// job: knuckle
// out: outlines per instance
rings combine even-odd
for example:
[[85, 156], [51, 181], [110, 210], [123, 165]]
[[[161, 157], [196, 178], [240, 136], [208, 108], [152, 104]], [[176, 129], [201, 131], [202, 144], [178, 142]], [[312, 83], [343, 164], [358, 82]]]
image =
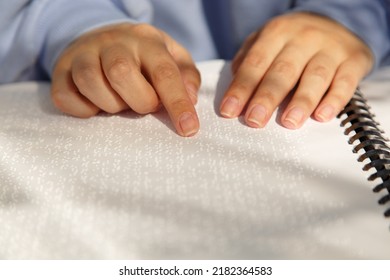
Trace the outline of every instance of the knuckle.
[[318, 38], [319, 33], [320, 35], [318, 28], [313, 26], [307, 25], [300, 31], [301, 40], [308, 40], [309, 42], [313, 40], [313, 38]]
[[371, 62], [373, 59], [373, 55], [372, 51], [367, 47], [365, 46], [359, 51], [359, 55], [363, 60]]
[[110, 81], [112, 83], [116, 84], [120, 84], [128, 77], [132, 70], [130, 65], [126, 59], [122, 58], [117, 58], [108, 66], [107, 73], [107, 77]]
[[349, 56], [357, 62], [358, 62], [362, 65], [362, 69], [365, 69], [365, 74], [366, 74], [372, 69], [374, 62], [373, 55], [369, 48], [364, 48], [349, 54]]
[[104, 43], [107, 43], [115, 41], [117, 38], [117, 32], [116, 32], [112, 30], [105, 30], [100, 32], [99, 32], [97, 36], [97, 40]]
[[129, 107], [128, 106], [121, 98], [108, 97], [108, 98], [101, 99], [99, 103], [99, 107], [109, 114], [115, 114], [120, 112]]
[[352, 95], [347, 95], [342, 93], [338, 91], [333, 91], [329, 97], [330, 98], [335, 102], [333, 103], [340, 104], [340, 108], [341, 107], [346, 104], [347, 104], [349, 100]]
[[311, 75], [319, 78], [324, 82], [328, 80], [330, 76], [330, 70], [326, 67], [322, 65], [318, 65], [314, 67], [309, 71], [310, 76]]
[[342, 86], [349, 89], [353, 89], [357, 86], [358, 82], [358, 79], [352, 75], [350, 74], [342, 74], [344, 75], [340, 75], [337, 79], [337, 83]]
[[271, 70], [273, 72], [284, 77], [284, 78], [293, 79], [297, 74], [297, 68], [294, 63], [286, 60], [281, 60], [275, 62]]
[[294, 102], [300, 104], [300, 106], [301, 106], [308, 109], [309, 110], [314, 110], [314, 108], [318, 105], [318, 101], [314, 98], [313, 97], [312, 95], [308, 94], [301, 94], [299, 97], [295, 98]]
[[158, 63], [152, 73], [152, 78], [154, 81], [159, 82], [166, 80], [171, 80], [175, 79], [179, 77], [179, 73], [176, 67], [170, 62], [161, 62], [163, 63]]
[[236, 96], [238, 96], [252, 93], [253, 89], [254, 90], [250, 85], [249, 83], [242, 81], [238, 82], [237, 80], [232, 86], [230, 90], [230, 92], [234, 94]]
[[79, 67], [73, 72], [73, 80], [75, 84], [79, 87], [84, 88], [88, 87], [88, 85], [95, 82], [98, 78], [100, 73], [99, 72], [96, 68], [96, 67], [92, 65], [87, 64]]
[[271, 20], [265, 25], [265, 29], [264, 30], [265, 32], [269, 32], [271, 33], [283, 31], [286, 27], [286, 25], [288, 26], [292, 23], [290, 23], [283, 17], [275, 17], [275, 18]]
[[161, 33], [156, 28], [149, 24], [143, 23], [139, 23], [141, 24], [136, 24], [131, 27], [133, 33], [139, 36], [146, 37], [157, 37], [161, 36]]
[[201, 81], [201, 75], [199, 71], [199, 70], [194, 67], [190, 66], [185, 66], [187, 67], [181, 67], [180, 71], [182, 74], [184, 80], [188, 80], [194, 83], [196, 84], [194, 85], [200, 85]]
[[189, 107], [190, 101], [186, 99], [182, 98], [178, 98], [178, 99], [173, 100], [170, 102], [171, 108], [173, 108], [175, 110], [180, 110], [180, 111]]
[[243, 62], [245, 65], [256, 68], [261, 68], [264, 64], [266, 60], [261, 54], [252, 52], [249, 52], [245, 58]]
[[276, 107], [280, 102], [279, 98], [277, 97], [271, 89], [267, 88], [262, 88], [257, 95], [256, 98], [271, 105], [271, 107]]
[[327, 97], [328, 99], [329, 104], [330, 103], [334, 105], [337, 111], [341, 111], [347, 104], [352, 96], [354, 92], [355, 91], [353, 91], [346, 93], [345, 90], [339, 91], [341, 90], [334, 90], [330, 92], [329, 93]]

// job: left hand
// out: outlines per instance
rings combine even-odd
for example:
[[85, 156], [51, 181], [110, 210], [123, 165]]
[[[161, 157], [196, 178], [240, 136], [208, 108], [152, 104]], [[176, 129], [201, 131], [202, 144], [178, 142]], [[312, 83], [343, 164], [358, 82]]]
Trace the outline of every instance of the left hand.
[[228, 118], [238, 117], [246, 106], [245, 121], [249, 126], [257, 128], [265, 126], [278, 106], [293, 92], [291, 97], [281, 115], [280, 121], [283, 126], [290, 129], [299, 129], [310, 116], [319, 121], [324, 122], [333, 119], [345, 106], [352, 96], [360, 80], [372, 69], [374, 61], [372, 53], [366, 44], [354, 34], [338, 23], [323, 16], [307, 13], [293, 13], [277, 17], [268, 22], [261, 30], [250, 35], [236, 55], [232, 63], [233, 73], [233, 80], [224, 97], [221, 104], [221, 115]]

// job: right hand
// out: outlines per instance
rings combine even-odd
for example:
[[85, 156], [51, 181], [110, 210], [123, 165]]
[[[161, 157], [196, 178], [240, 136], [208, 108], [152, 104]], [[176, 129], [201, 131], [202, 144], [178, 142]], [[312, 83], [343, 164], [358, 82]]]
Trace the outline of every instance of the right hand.
[[56, 107], [66, 113], [77, 117], [86, 118], [96, 115], [101, 110], [113, 114], [130, 108], [140, 114], [147, 114], [159, 110], [161, 102], [166, 109], [178, 133], [182, 136], [191, 136], [197, 133], [199, 129], [199, 121], [194, 106], [197, 100], [197, 92], [200, 86], [200, 75], [189, 53], [180, 45], [165, 33], [147, 24], [126, 24], [108, 26], [94, 30], [83, 35], [76, 40], [62, 53], [57, 62], [52, 75], [52, 87], [51, 92], [53, 101]]

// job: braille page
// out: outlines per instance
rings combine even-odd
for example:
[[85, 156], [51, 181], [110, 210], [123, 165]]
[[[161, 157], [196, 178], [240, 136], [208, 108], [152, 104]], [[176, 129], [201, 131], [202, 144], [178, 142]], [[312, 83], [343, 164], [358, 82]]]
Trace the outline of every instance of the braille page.
[[[366, 180], [367, 176], [343, 133], [338, 119], [323, 125], [311, 120], [300, 130], [290, 131], [278, 125], [276, 115], [265, 129], [252, 129], [246, 126], [241, 119], [228, 120], [219, 116], [217, 107], [231, 78], [229, 65], [222, 61], [212, 61], [199, 64], [203, 82], [197, 106], [201, 127], [199, 134], [191, 138], [182, 138], [176, 134], [165, 111], [141, 117], [129, 111], [116, 115], [101, 114], [89, 119], [79, 119], [59, 113], [50, 102], [49, 84], [33, 82], [0, 86], [0, 258], [7, 259], [326, 259], [390, 259], [390, 243], [389, 220], [382, 217], [385, 208], [377, 205], [378, 195], [371, 192], [374, 185]], [[362, 85], [386, 131], [390, 131], [390, 117], [386, 110], [390, 101], [388, 94], [379, 94], [390, 87], [390, 81], [379, 77]]]

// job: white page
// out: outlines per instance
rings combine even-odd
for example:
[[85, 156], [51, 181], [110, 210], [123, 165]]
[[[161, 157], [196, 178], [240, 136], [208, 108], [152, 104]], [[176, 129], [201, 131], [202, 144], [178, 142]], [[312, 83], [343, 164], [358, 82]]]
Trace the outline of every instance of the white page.
[[[48, 84], [31, 82], [0, 87], [0, 258], [60, 259], [167, 259], [323, 259], [361, 259], [390, 258], [390, 243], [389, 220], [382, 217], [386, 207], [376, 205], [379, 196], [371, 191], [375, 184], [366, 180], [369, 174], [361, 170], [363, 165], [356, 161], [357, 155], [353, 154], [338, 120], [323, 125], [311, 120], [300, 130], [292, 131], [280, 127], [273, 119], [265, 129], [252, 129], [244, 125], [241, 119], [227, 120], [217, 115], [216, 109], [230, 78], [229, 66], [218, 60], [199, 64], [203, 81], [197, 106], [201, 127], [199, 134], [191, 138], [182, 138], [175, 133], [165, 112], [141, 117], [129, 112], [113, 116], [103, 114], [87, 120], [74, 118], [60, 113], [51, 104]], [[390, 130], [390, 119], [385, 109], [390, 99], [380, 92], [390, 88], [390, 84], [379, 75], [364, 84], [362, 89], [369, 94], [374, 108]]]

